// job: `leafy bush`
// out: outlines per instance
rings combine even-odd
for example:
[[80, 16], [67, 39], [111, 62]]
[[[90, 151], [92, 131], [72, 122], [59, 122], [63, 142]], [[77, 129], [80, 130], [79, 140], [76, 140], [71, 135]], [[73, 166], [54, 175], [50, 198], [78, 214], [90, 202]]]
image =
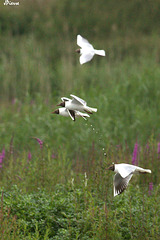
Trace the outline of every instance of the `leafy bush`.
[[97, 192], [96, 188], [92, 189], [90, 184], [85, 185], [81, 178], [78, 189], [73, 183], [67, 186], [61, 185], [57, 185], [52, 193], [40, 190], [34, 193], [25, 193], [16, 186], [12, 187], [11, 191], [1, 190], [1, 195], [3, 192], [3, 208], [11, 209], [7, 217], [3, 217], [5, 220], [14, 219], [16, 228], [13, 230], [7, 226], [7, 236], [13, 237], [13, 235], [24, 239], [106, 239], [106, 237], [110, 239], [139, 239], [151, 237], [151, 238], [158, 239], [160, 230], [159, 225], [159, 214], [160, 209], [159, 198], [159, 187], [155, 187], [151, 195], [148, 195], [147, 191], [141, 187], [131, 185], [125, 193], [113, 199], [110, 193], [104, 202], [101, 197], [97, 196]]

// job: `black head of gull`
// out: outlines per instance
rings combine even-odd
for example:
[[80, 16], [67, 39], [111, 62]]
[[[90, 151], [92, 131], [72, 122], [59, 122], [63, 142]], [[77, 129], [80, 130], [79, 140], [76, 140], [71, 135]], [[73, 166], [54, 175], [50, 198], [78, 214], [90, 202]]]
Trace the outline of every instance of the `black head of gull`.
[[56, 106], [60, 106], [65, 107], [65, 102], [66, 101], [62, 102]]
[[53, 112], [51, 113], [55, 114], [59, 114], [59, 109], [58, 109]]
[[115, 165], [113, 163], [111, 166], [106, 169], [109, 170], [110, 170], [114, 171], [115, 169]]

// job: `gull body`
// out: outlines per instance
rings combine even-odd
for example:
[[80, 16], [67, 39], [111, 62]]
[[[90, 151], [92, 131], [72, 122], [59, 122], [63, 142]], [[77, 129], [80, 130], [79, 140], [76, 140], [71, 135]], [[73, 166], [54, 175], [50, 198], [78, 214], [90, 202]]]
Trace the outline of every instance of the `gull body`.
[[80, 64], [83, 64], [91, 60], [95, 54], [102, 56], [105, 56], [105, 51], [103, 50], [98, 50], [94, 49], [92, 45], [88, 42], [88, 40], [84, 38], [80, 35], [77, 35], [77, 45], [81, 47], [81, 48], [76, 50], [76, 52], [80, 53], [81, 57], [80, 55]]
[[80, 98], [72, 94], [70, 95], [72, 98], [73, 99], [65, 98], [66, 97], [61, 98], [62, 101], [64, 101], [56, 106], [61, 106], [67, 108], [69, 110], [85, 111], [86, 112], [91, 114], [93, 112], [97, 112], [97, 108], [92, 108], [88, 106], [87, 107], [87, 102]]
[[127, 187], [131, 178], [132, 178], [133, 174], [138, 173], [151, 173], [151, 170], [147, 169], [144, 169], [140, 167], [133, 165], [122, 163], [120, 164], [112, 164], [108, 169], [113, 171], [117, 174], [114, 175], [113, 185], [114, 189], [114, 197], [122, 193]]
[[76, 117], [81, 117], [85, 119], [86, 121], [86, 117], [90, 117], [87, 113], [83, 113], [79, 111], [69, 110], [64, 107], [63, 107], [61, 108], [60, 108], [54, 111], [53, 113], [61, 115], [65, 117], [71, 117], [71, 118], [74, 122], [76, 119]]

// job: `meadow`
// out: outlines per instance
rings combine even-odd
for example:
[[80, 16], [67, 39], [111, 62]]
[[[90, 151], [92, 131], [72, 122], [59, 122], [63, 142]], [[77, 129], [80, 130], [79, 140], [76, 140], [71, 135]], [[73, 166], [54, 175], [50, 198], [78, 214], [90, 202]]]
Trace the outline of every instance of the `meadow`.
[[[158, 19], [160, 6], [159, 1], [148, 1], [146, 6], [144, 0], [128, 1], [124, 0], [118, 5], [116, 1], [87, 1], [81, 2], [64, 0], [60, 2], [56, 1], [30, 1], [19, 6], [19, 8], [7, 6], [0, 7], [0, 137], [0, 235], [0, 239], [22, 239], [26, 240], [33, 239], [81, 240], [94, 239], [126, 240], [133, 239], [160, 239], [160, 177], [159, 173], [160, 155], [160, 110], [159, 106], [160, 92], [160, 50], [159, 23]], [[98, 107], [98, 112], [92, 115], [87, 121], [79, 118], [74, 123], [71, 119], [52, 114], [63, 96], [68, 97], [74, 94], [86, 100], [89, 106]], [[135, 164], [152, 170], [152, 174], [133, 176], [125, 193], [113, 198], [113, 172], [107, 171], [108, 166], [113, 162]], [[74, 52], [77, 48], [76, 39], [77, 34], [84, 36], [98, 49], [106, 49], [106, 58], [95, 56], [91, 62], [81, 66], [79, 62], [79, 56]]]

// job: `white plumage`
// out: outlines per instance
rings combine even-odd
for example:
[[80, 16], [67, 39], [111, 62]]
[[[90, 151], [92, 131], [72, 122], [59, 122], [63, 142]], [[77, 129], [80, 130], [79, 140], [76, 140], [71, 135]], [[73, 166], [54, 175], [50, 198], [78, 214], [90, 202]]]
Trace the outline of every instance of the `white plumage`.
[[86, 117], [90, 117], [87, 113], [83, 113], [79, 111], [73, 110], [68, 110], [67, 108], [63, 107], [61, 108], [60, 108], [54, 111], [53, 113], [58, 114], [65, 117], [71, 117], [72, 120], [75, 121], [76, 117], [81, 117], [86, 120]]
[[147, 169], [144, 169], [140, 167], [133, 165], [122, 163], [120, 164], [112, 164], [108, 169], [113, 171], [117, 174], [115, 174], [113, 183], [114, 189], [114, 196], [116, 196], [122, 193], [127, 187], [131, 178], [132, 178], [133, 174], [138, 173], [151, 173], [151, 170]]
[[98, 50], [94, 49], [92, 45], [87, 41], [89, 40], [87, 40], [80, 35], [77, 35], [77, 45], [81, 47], [81, 49], [78, 49], [77, 52], [79, 52], [81, 54], [80, 59], [80, 64], [83, 64], [91, 60], [95, 54], [102, 56], [105, 56], [105, 51], [103, 50]]
[[61, 106], [67, 108], [69, 110], [84, 111], [88, 113], [97, 112], [97, 108], [94, 108], [87, 106], [87, 102], [80, 98], [72, 94], [70, 95], [72, 98], [73, 99], [65, 98], [66, 97], [61, 98], [63, 102], [57, 105], [57, 106]]

